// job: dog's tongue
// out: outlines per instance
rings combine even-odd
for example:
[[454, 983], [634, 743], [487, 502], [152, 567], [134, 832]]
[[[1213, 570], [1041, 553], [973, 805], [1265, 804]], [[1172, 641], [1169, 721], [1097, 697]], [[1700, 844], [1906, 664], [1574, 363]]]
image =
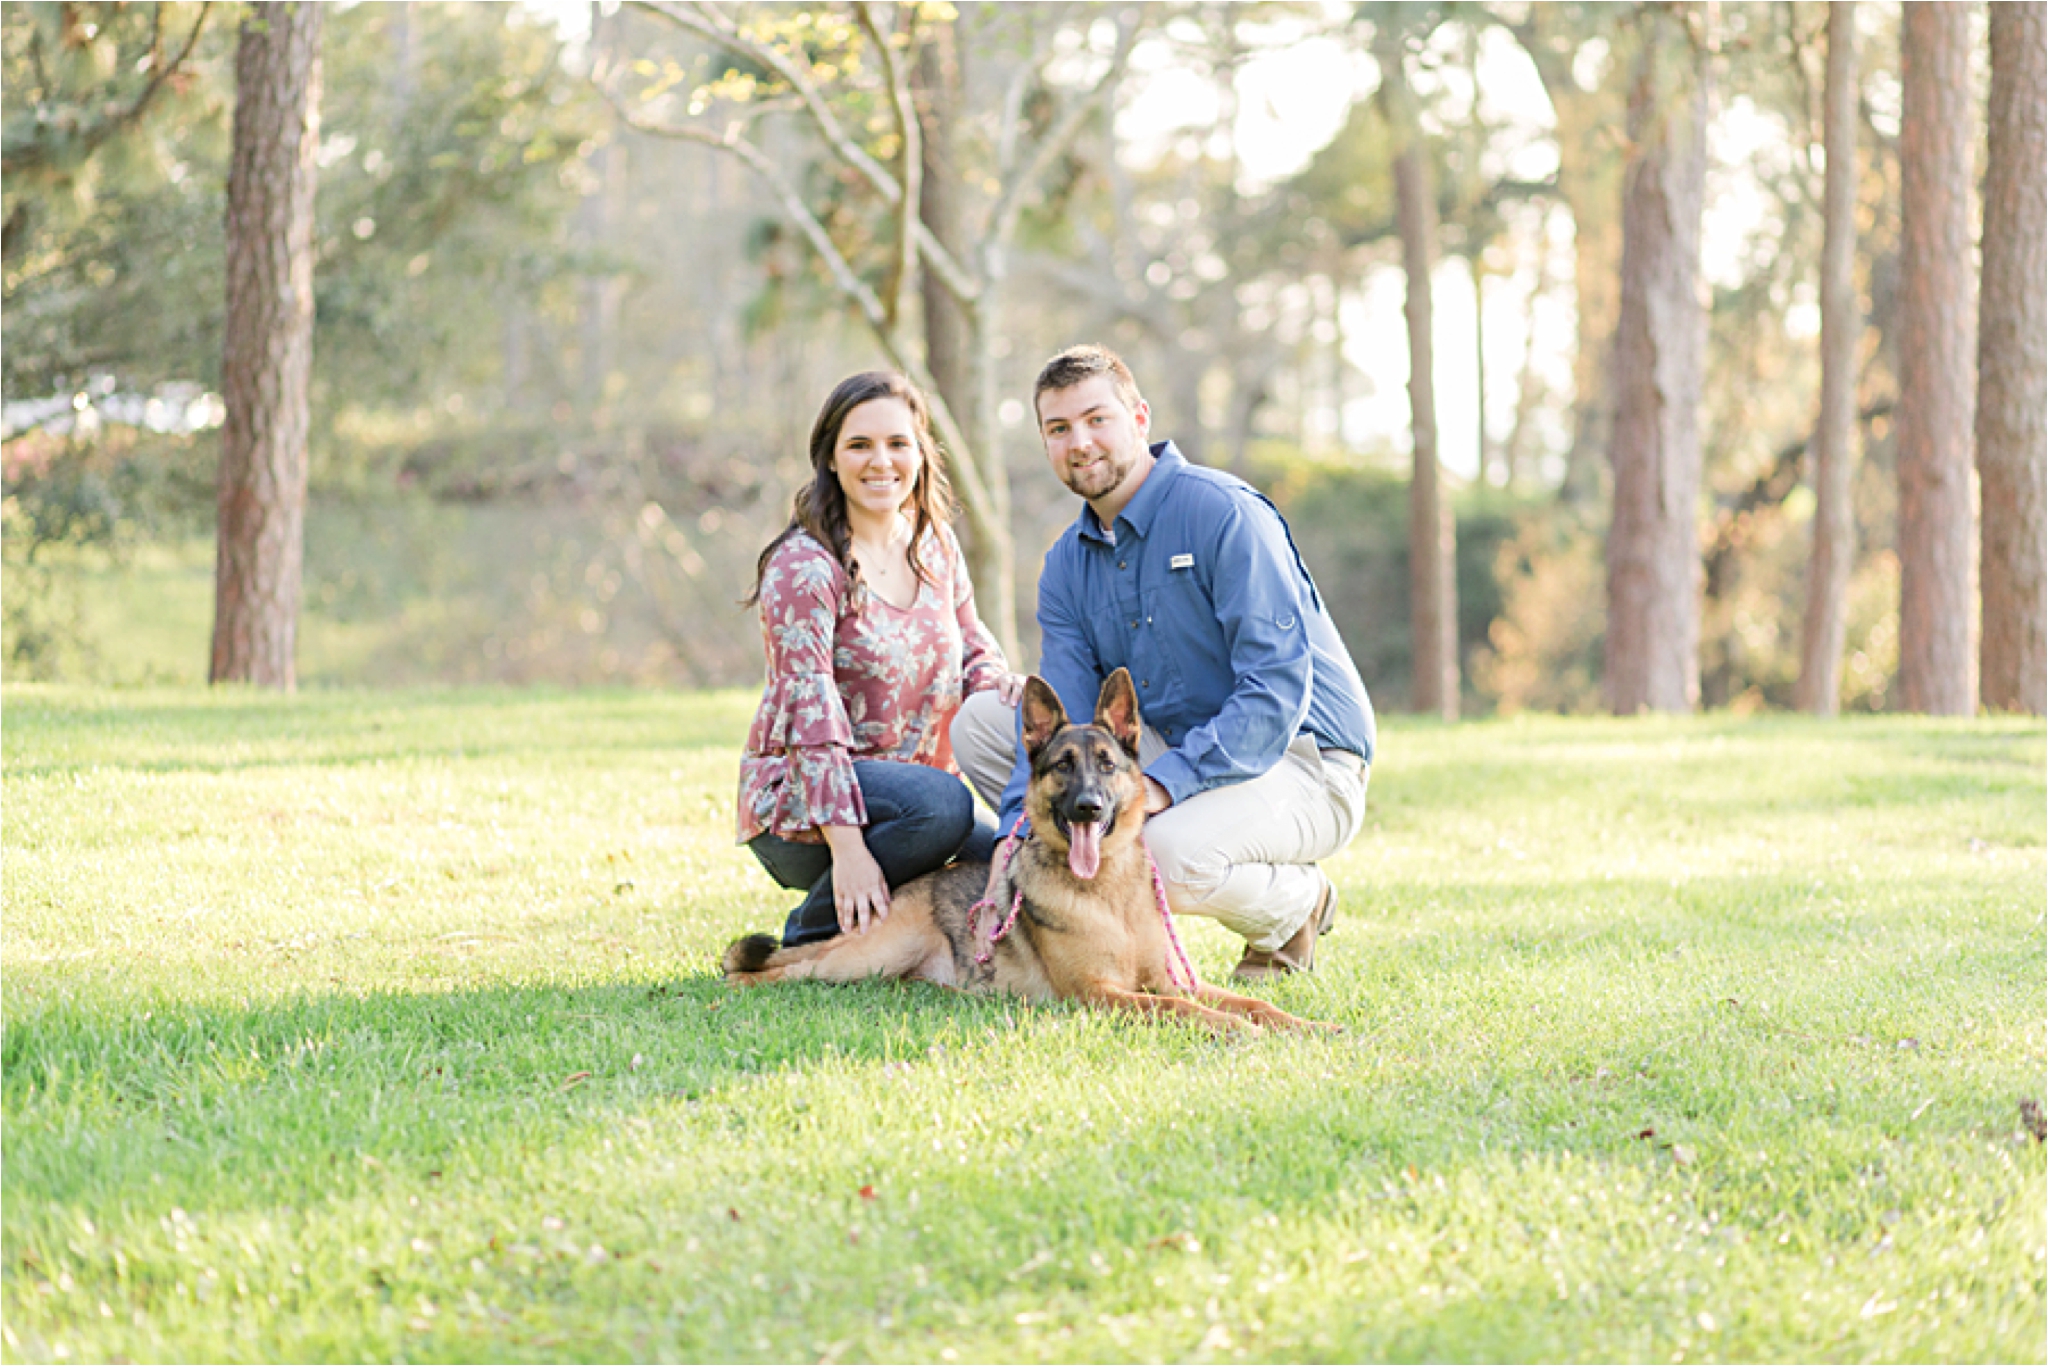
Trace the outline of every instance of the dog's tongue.
[[1092, 879], [1099, 871], [1101, 851], [1102, 822], [1090, 823], [1076, 823], [1069, 829], [1069, 864], [1071, 872], [1078, 878], [1085, 880]]

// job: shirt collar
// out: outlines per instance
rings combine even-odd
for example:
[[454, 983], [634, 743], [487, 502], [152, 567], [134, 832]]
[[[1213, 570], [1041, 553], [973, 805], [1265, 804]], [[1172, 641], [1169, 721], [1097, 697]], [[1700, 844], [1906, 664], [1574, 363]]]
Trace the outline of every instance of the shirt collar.
[[[1126, 523], [1140, 537], [1147, 535], [1151, 523], [1166, 492], [1165, 485], [1187, 465], [1186, 460], [1170, 440], [1150, 444], [1150, 450], [1156, 462], [1142, 484], [1119, 515], [1118, 521]], [[1105, 544], [1111, 543], [1103, 533], [1091, 508], [1084, 502], [1078, 520], [1078, 530], [1083, 537]]]

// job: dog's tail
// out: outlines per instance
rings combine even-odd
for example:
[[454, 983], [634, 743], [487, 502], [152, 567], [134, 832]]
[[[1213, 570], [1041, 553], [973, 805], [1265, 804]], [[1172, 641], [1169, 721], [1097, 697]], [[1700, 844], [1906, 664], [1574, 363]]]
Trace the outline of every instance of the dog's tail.
[[777, 937], [756, 932], [736, 940], [726, 950], [722, 960], [722, 970], [728, 976], [757, 973], [770, 966], [781, 947]]

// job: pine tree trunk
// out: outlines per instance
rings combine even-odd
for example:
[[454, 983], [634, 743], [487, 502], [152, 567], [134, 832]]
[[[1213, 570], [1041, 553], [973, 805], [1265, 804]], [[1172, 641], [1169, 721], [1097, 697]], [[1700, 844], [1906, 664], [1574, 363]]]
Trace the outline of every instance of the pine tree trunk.
[[1696, 519], [1701, 465], [1698, 414], [1702, 391], [1706, 320], [1700, 294], [1699, 263], [1706, 160], [1707, 75], [1684, 27], [1683, 6], [1669, 12], [1646, 9], [1627, 123], [1634, 152], [1624, 173], [1622, 281], [1614, 370], [1617, 406], [1611, 446], [1614, 475], [1613, 519], [1607, 546], [1607, 615], [1602, 691], [1614, 713], [1693, 710], [1699, 699], [1699, 549]]
[[1436, 259], [1437, 209], [1425, 147], [1406, 84], [1403, 51], [1389, 31], [1378, 44], [1382, 105], [1402, 145], [1393, 162], [1398, 228], [1402, 244], [1406, 294], [1404, 308], [1409, 343], [1412, 452], [1409, 536], [1411, 622], [1413, 649], [1410, 705], [1414, 711], [1456, 720], [1460, 702], [1455, 599], [1455, 528], [1451, 511], [1441, 492], [1434, 388], [1432, 274]]
[[[1598, 497], [1600, 465], [1609, 455], [1618, 398], [1612, 377], [1619, 304], [1618, 287], [1622, 232], [1616, 208], [1623, 194], [1616, 168], [1622, 158], [1603, 140], [1598, 120], [1606, 115], [1608, 100], [1596, 94], [1566, 98], [1558, 109], [1560, 157], [1557, 186], [1573, 217], [1574, 292], [1578, 332], [1573, 371], [1575, 390], [1573, 435], [1559, 496], [1568, 503], [1586, 504]], [[1567, 129], [1577, 130], [1568, 140]]]
[[1839, 710], [1840, 667], [1846, 632], [1846, 600], [1855, 551], [1855, 530], [1850, 501], [1850, 478], [1856, 457], [1856, 360], [1862, 321], [1853, 283], [1856, 236], [1858, 63], [1855, 4], [1834, 0], [1828, 11], [1824, 130], [1825, 168], [1824, 207], [1825, 229], [1820, 281], [1822, 377], [1820, 409], [1813, 445], [1816, 504], [1796, 703], [1802, 710], [1826, 717]]
[[226, 222], [226, 300], [222, 383], [226, 411], [219, 470], [216, 616], [209, 676], [212, 682], [239, 681], [291, 690], [295, 685], [295, 637], [301, 587], [313, 316], [313, 212], [319, 120], [321, 7], [311, 3], [280, 3], [249, 7], [241, 27], [236, 64], [236, 106]]
[[1413, 647], [1412, 709], [1455, 721], [1459, 707], [1459, 673], [1456, 646], [1453, 517], [1441, 493], [1433, 381], [1431, 269], [1435, 259], [1435, 204], [1423, 147], [1411, 141], [1393, 163], [1406, 282], [1405, 312], [1410, 354], [1409, 392], [1413, 441], [1409, 534]]
[[1980, 694], [1985, 707], [2042, 714], [2048, 701], [2048, 598], [2044, 598], [2044, 503], [2048, 503], [2048, 290], [2048, 132], [2048, 43], [2042, 3], [2003, 3], [1990, 6], [1989, 156], [1984, 196], [1976, 437], [1983, 511], [1981, 561], [1982, 622]]
[[1904, 5], [1901, 134], [1901, 369], [1898, 411], [1899, 553], [1901, 584], [1899, 685], [1905, 710], [1964, 716], [1974, 711], [1970, 650], [1974, 311], [1969, 203], [1973, 145], [1968, 56], [1968, 8], [1918, 1]]

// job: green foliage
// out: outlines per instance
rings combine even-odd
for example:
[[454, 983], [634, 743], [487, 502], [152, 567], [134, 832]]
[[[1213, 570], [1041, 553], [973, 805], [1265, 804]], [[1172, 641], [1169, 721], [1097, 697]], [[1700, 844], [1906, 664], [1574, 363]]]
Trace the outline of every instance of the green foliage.
[[[0, 457], [0, 567], [7, 588], [0, 610], [0, 673], [10, 678], [60, 679], [103, 676], [110, 662], [101, 646], [118, 642], [94, 627], [87, 579], [93, 566], [123, 567], [138, 547], [153, 539], [190, 534], [212, 509], [212, 443], [196, 438], [159, 436], [125, 426], [56, 436], [37, 430], [6, 445]], [[147, 608], [137, 603], [135, 617], [147, 617]]]
[[[1381, 708], [1404, 708], [1412, 678], [1413, 658], [1410, 616], [1407, 478], [1382, 469], [1285, 455], [1270, 447], [1265, 452], [1256, 479], [1280, 507], [1373, 697]], [[1503, 609], [1502, 580], [1494, 572], [1500, 551], [1530, 501], [1528, 497], [1480, 486], [1450, 491], [1456, 523], [1459, 655], [1470, 701], [1488, 709], [1497, 697], [1483, 675], [1474, 676], [1473, 665], [1488, 638], [1489, 626]]]
[[[316, 250], [316, 416], [330, 426], [350, 409], [447, 404], [451, 394], [499, 379], [506, 313], [574, 269], [560, 232], [583, 187], [570, 170], [599, 125], [594, 101], [560, 69], [560, 41], [512, 5], [337, 6], [324, 23], [322, 136]], [[8, 139], [5, 392], [27, 399], [107, 373], [128, 391], [173, 379], [214, 382], [225, 290], [220, 256], [233, 96], [233, 24], [217, 16], [200, 27], [198, 5], [7, 5], [4, 28]], [[137, 49], [157, 26], [199, 28], [198, 40], [161, 95], [122, 119], [94, 118], [92, 111], [136, 107]]]
[[[335, 422], [351, 411], [433, 406], [457, 414], [479, 398], [494, 403], [504, 382], [503, 336], [512, 319], [534, 300], [561, 309], [557, 323], [573, 318], [574, 289], [584, 268], [615, 269], [614, 263], [571, 251], [562, 231], [586, 188], [578, 157], [602, 127], [594, 99], [561, 69], [560, 39], [511, 5], [355, 6], [330, 16], [324, 52], [327, 89], [318, 209], [319, 267], [316, 277], [316, 408]], [[545, 374], [521, 402], [540, 407], [575, 392], [564, 376]]]
[[[8, 1140], [0, 1292], [7, 1355], [24, 1359], [1331, 1360], [2017, 1360], [2037, 1357], [2044, 1328], [2044, 1149], [2018, 1133], [2018, 1100], [2039, 1095], [2044, 736], [2040, 723], [1849, 719], [1520, 720], [1452, 727], [1388, 717], [1367, 833], [1330, 865], [1346, 899], [1313, 978], [1274, 987], [1288, 1008], [1344, 1025], [1341, 1038], [1220, 1043], [1184, 1031], [894, 985], [733, 993], [710, 975], [728, 938], [778, 921], [788, 901], [730, 841], [732, 778], [749, 695], [305, 692], [292, 700], [196, 689], [113, 694], [14, 686], [8, 692], [0, 1114]], [[1227, 935], [1193, 920], [1189, 948], [1205, 976], [1234, 961]]]
[[1599, 709], [1605, 622], [1605, 570], [1599, 534], [1585, 523], [1584, 513], [1568, 504], [1530, 510], [1513, 533], [1497, 547], [1493, 577], [1501, 591], [1501, 611], [1488, 627], [1487, 647], [1475, 658], [1476, 682], [1505, 715], [1530, 710], [1586, 714]]
[[116, 371], [135, 389], [169, 378], [205, 379], [217, 372], [221, 190], [216, 168], [226, 165], [232, 87], [232, 7], [191, 4], [24, 4], [0, 6], [0, 128], [4, 128], [4, 236], [0, 236], [0, 294], [7, 312], [7, 345], [0, 357], [0, 386], [10, 398], [36, 397], [83, 382], [92, 371]]

